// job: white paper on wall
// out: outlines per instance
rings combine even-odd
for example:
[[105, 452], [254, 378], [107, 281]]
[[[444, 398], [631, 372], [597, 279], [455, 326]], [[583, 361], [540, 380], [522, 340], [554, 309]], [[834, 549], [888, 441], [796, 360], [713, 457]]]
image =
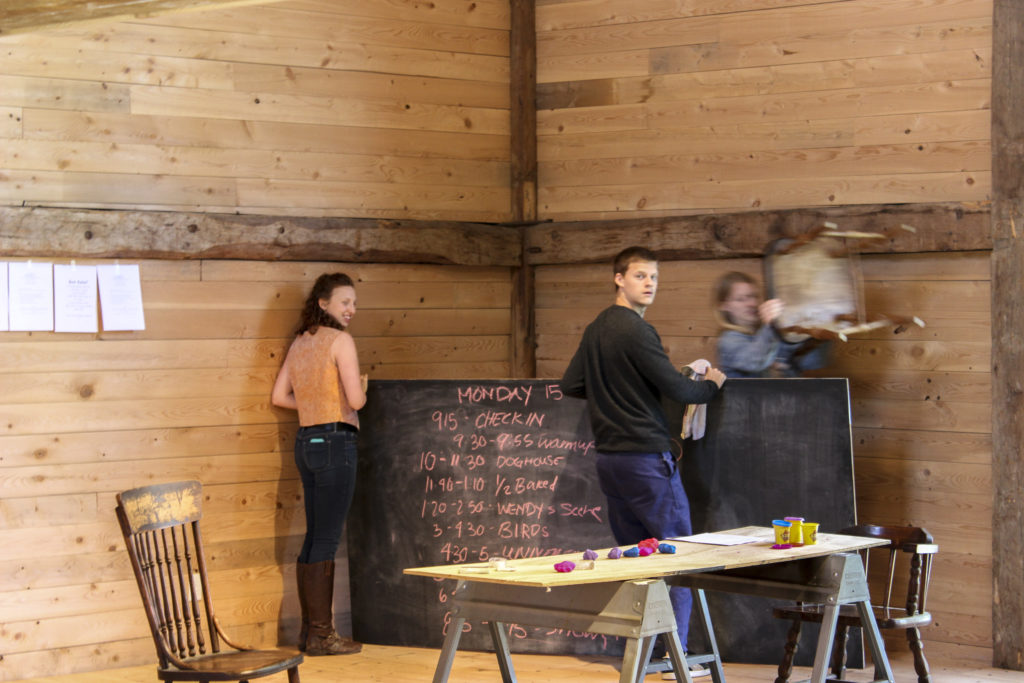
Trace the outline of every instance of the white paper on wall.
[[8, 292], [10, 331], [50, 331], [54, 330], [53, 309], [53, 271], [51, 263], [30, 262], [9, 262], [8, 267]]
[[8, 266], [7, 262], [0, 262], [0, 331], [5, 331], [9, 330], [9, 322], [8, 275]]
[[97, 307], [97, 275], [95, 266], [61, 265], [54, 265], [54, 326], [56, 332], [98, 332]]
[[97, 265], [103, 331], [144, 330], [145, 326], [141, 288], [140, 270], [138, 264], [126, 265]]

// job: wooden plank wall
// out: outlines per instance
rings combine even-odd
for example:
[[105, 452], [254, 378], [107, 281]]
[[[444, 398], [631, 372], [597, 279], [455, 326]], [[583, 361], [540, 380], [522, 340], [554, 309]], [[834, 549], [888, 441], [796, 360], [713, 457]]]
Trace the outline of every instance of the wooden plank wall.
[[[538, 0], [538, 216], [557, 221], [621, 219], [838, 205], [986, 201], [990, 192], [991, 0], [701, 0], [622, 3], [611, 0]], [[932, 527], [942, 546], [933, 596], [938, 622], [926, 631], [929, 648], [986, 662], [991, 659], [991, 449], [989, 267], [987, 252], [864, 258], [868, 310], [916, 313], [930, 322], [927, 329], [873, 334], [842, 345], [829, 372], [851, 377], [860, 518], [881, 523], [916, 522]], [[536, 278], [538, 375], [559, 376], [585, 324], [611, 300], [609, 266], [539, 266]], [[757, 261], [664, 262], [659, 300], [649, 313], [677, 363], [712, 354], [715, 331], [709, 301], [713, 278], [731, 268], [759, 272]]]
[[538, 0], [538, 216], [555, 220], [584, 220], [859, 204], [986, 200], [991, 184], [989, 120], [992, 0], [652, 0], [625, 3], [618, 0]]
[[[929, 601], [936, 623], [923, 630], [927, 653], [948, 661], [967, 660], [987, 666], [992, 653], [991, 449], [989, 255], [986, 251], [952, 254], [874, 256], [862, 258], [867, 310], [917, 314], [927, 322], [925, 329], [880, 330], [836, 345], [831, 365], [815, 375], [849, 377], [851, 389], [858, 519], [865, 523], [922, 525], [934, 534], [939, 545]], [[717, 330], [712, 316], [711, 291], [714, 280], [726, 270], [742, 270], [760, 279], [759, 259], [661, 263], [659, 295], [646, 317], [658, 330], [673, 362], [683, 364], [701, 356], [713, 360]], [[540, 267], [537, 274], [537, 361], [539, 377], [559, 377], [576, 347], [583, 328], [613, 299], [610, 265]], [[894, 640], [889, 647], [905, 648], [905, 640]]]
[[143, 21], [99, 22], [0, 38], [0, 202], [12, 205], [180, 210], [277, 215], [382, 217], [502, 222], [510, 218], [509, 164], [508, 5], [502, 0], [415, 2], [411, 1], [297, 0], [213, 11], [181, 13]]
[[[177, 14], [144, 21], [99, 22], [0, 38], [0, 203], [10, 205], [501, 222], [509, 218], [508, 6], [501, 0], [384, 1], [299, 0], [242, 8]], [[113, 514], [114, 492], [144, 483], [196, 476], [208, 485], [207, 526], [220, 614], [242, 641], [268, 644], [297, 630], [292, 565], [303, 527], [301, 493], [290, 456], [294, 417], [268, 407], [269, 391], [305, 290], [330, 264], [208, 261], [145, 261], [141, 267], [148, 329], [141, 333], [86, 335], [1, 333], [0, 468], [4, 493], [0, 506], [0, 680], [153, 661], [153, 654]], [[360, 279], [360, 312], [352, 329], [370, 378], [509, 376], [510, 269], [362, 265], [345, 269]], [[347, 610], [347, 576], [338, 576], [340, 609]]]
[[[357, 280], [358, 312], [352, 325], [362, 366], [371, 378], [508, 377], [511, 281], [509, 268], [486, 268], [218, 261], [146, 261], [141, 264], [147, 330], [143, 332], [86, 334], [0, 333], [0, 485], [4, 491], [0, 505], [0, 681], [153, 662], [155, 656], [114, 514], [114, 493], [136, 486], [195, 477], [204, 482], [207, 546], [220, 619], [243, 641], [266, 644], [295, 642], [298, 612], [293, 569], [304, 527], [301, 489], [291, 456], [295, 414], [269, 407], [270, 389], [312, 280], [324, 271], [343, 270]], [[337, 587], [341, 623], [348, 621], [347, 564], [341, 551]]]
[[[0, 204], [15, 205], [484, 221], [509, 220], [508, 7], [502, 0], [292, 0], [264, 5], [109, 24], [98, 23], [0, 39]], [[988, 96], [992, 0], [643, 0], [537, 0], [539, 217], [560, 221], [868, 203], [984, 201], [990, 186]], [[242, 639], [266, 644], [295, 631], [296, 609], [290, 571], [302, 526], [300, 494], [290, 459], [292, 418], [268, 407], [268, 392], [304, 289], [331, 264], [204, 261], [143, 262], [147, 332], [79, 335], [0, 334], [3, 420], [0, 426], [0, 545], [0, 680], [148, 662], [152, 654], [112, 514], [114, 491], [156, 480], [196, 476], [209, 483], [208, 526], [223, 617]], [[917, 313], [930, 322], [926, 330], [862, 338], [841, 347], [832, 370], [852, 378], [861, 518], [880, 522], [927, 521], [942, 547], [932, 598], [939, 622], [925, 631], [930, 647], [987, 662], [991, 655], [988, 259], [986, 254], [866, 257], [869, 305]], [[360, 278], [360, 312], [352, 329], [371, 378], [508, 376], [511, 282], [509, 269], [361, 265], [344, 268]], [[546, 266], [536, 269], [538, 376], [559, 376], [585, 323], [612, 298], [607, 266]], [[708, 303], [710, 282], [726, 268], [758, 270], [756, 261], [663, 264], [663, 290], [650, 314], [678, 363], [711, 353], [714, 331]]]

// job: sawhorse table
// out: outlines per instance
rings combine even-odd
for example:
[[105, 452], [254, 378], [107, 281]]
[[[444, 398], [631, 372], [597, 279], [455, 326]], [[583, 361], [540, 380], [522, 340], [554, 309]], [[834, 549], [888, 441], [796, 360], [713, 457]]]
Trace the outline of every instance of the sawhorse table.
[[686, 683], [692, 682], [676, 630], [668, 590], [669, 584], [694, 588], [694, 602], [713, 651], [688, 658], [689, 663], [709, 663], [714, 683], [724, 683], [724, 675], [703, 590], [714, 590], [823, 603], [827, 606], [818, 641], [810, 683], [825, 683], [840, 605], [856, 604], [874, 661], [875, 683], [895, 683], [871, 608], [866, 578], [858, 550], [885, 544], [884, 540], [819, 533], [818, 544], [785, 550], [771, 550], [773, 530], [761, 527], [746, 527], [722, 533], [754, 537], [751, 543], [724, 546], [674, 542], [678, 553], [608, 560], [604, 550], [592, 568], [558, 574], [552, 565], [565, 559], [581, 564], [581, 554], [508, 561], [501, 571], [483, 563], [405, 569], [406, 574], [458, 580], [451, 610], [452, 617], [433, 678], [434, 683], [447, 682], [466, 619], [488, 622], [503, 682], [516, 682], [504, 624], [517, 623], [625, 637], [626, 643], [619, 683], [640, 683], [656, 637], [663, 634], [674, 669]]

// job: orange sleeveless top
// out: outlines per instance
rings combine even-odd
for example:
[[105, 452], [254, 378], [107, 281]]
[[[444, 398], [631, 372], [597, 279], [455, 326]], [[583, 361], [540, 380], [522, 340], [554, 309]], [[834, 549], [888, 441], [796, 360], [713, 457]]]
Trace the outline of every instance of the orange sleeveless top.
[[306, 331], [293, 341], [286, 360], [289, 370], [292, 387], [296, 399], [300, 427], [343, 421], [358, 427], [358, 414], [349, 404], [345, 396], [338, 369], [331, 351], [331, 346], [342, 332], [334, 328], [319, 327], [314, 335]]

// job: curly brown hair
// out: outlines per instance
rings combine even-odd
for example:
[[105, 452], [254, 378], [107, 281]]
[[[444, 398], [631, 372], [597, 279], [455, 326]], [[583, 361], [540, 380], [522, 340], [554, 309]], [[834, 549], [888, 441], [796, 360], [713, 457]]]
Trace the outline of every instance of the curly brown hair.
[[346, 286], [355, 288], [354, 281], [346, 274], [338, 272], [321, 274], [315, 282], [303, 306], [300, 317], [300, 321], [295, 333], [297, 337], [307, 331], [314, 335], [320, 326], [344, 330], [345, 326], [339, 321], [320, 307], [319, 303], [320, 299], [329, 299], [336, 288]]

